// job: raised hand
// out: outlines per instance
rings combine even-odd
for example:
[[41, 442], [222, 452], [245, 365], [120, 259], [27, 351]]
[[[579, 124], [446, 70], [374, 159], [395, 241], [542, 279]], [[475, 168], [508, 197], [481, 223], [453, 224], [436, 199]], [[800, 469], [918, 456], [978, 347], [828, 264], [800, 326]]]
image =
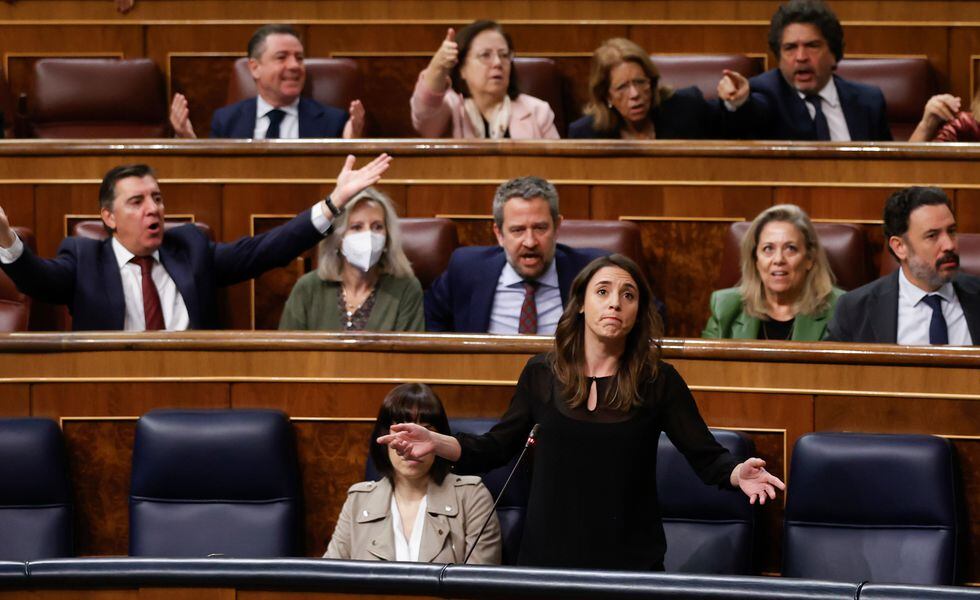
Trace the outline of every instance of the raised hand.
[[446, 37], [433, 57], [429, 66], [437, 71], [444, 76], [448, 75], [458, 62], [459, 58], [459, 50], [458, 45], [455, 41], [455, 30], [452, 28], [448, 28]]
[[176, 136], [180, 138], [193, 139], [197, 137], [194, 131], [193, 126], [189, 118], [189, 106], [186, 97], [179, 93], [175, 93], [171, 106], [169, 118]]
[[365, 118], [366, 112], [360, 100], [355, 100], [350, 103], [348, 112], [350, 116], [345, 125], [344, 130], [342, 135], [343, 139], [353, 139], [362, 138], [365, 125]]
[[135, 3], [135, 0], [115, 0], [115, 4], [118, 12], [125, 14], [132, 9]]
[[737, 108], [744, 104], [749, 95], [750, 89], [748, 80], [738, 72], [725, 69], [717, 87], [717, 92], [718, 96], [721, 100], [729, 102]]
[[954, 119], [961, 108], [961, 99], [950, 94], [942, 94], [931, 97], [925, 106], [923, 116], [923, 121], [928, 121], [931, 126], [937, 128], [947, 121]]
[[392, 424], [389, 434], [377, 438], [377, 443], [386, 445], [395, 450], [398, 455], [410, 459], [420, 459], [436, 451], [436, 443], [433, 434], [430, 430], [415, 423]]
[[16, 240], [15, 235], [9, 224], [9, 220], [4, 210], [0, 206], [0, 247], [7, 248], [12, 246]]
[[757, 500], [759, 504], [765, 504], [767, 499], [775, 499], [775, 489], [785, 490], [785, 484], [779, 479], [765, 470], [765, 460], [758, 458], [750, 458], [736, 466], [731, 475], [730, 480], [733, 486], [739, 487], [749, 498], [750, 504], [755, 504]]
[[354, 155], [348, 155], [344, 165], [337, 177], [336, 186], [329, 196], [336, 207], [340, 208], [361, 191], [379, 181], [383, 173], [387, 170], [392, 159], [389, 155], [383, 153], [365, 166], [359, 169], [354, 169], [355, 159]]

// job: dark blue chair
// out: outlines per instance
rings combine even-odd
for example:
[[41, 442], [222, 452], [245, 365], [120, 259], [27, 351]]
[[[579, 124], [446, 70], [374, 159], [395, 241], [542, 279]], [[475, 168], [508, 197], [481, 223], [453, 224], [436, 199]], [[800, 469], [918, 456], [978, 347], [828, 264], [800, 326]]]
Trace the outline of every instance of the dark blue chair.
[[[515, 565], [518, 556], [523, 533], [527, 502], [530, 488], [530, 456], [527, 456], [513, 478], [497, 506], [496, 512], [501, 526], [502, 546], [502, 562], [506, 565]], [[471, 473], [481, 476], [484, 484], [495, 500], [499, 497], [504, 484], [516, 460], [516, 455], [509, 464], [486, 473]], [[450, 428], [453, 433], [469, 433], [478, 435], [487, 432], [497, 421], [497, 419], [450, 419]], [[381, 477], [369, 455], [365, 475], [366, 480], [376, 480]]]
[[68, 482], [65, 450], [61, 431], [56, 423], [47, 419], [22, 418], [0, 420], [0, 561], [29, 561], [44, 558], [70, 557], [73, 553], [72, 534], [72, 507], [70, 486]]
[[247, 558], [261, 558], [295, 556], [300, 553], [300, 483], [293, 430], [286, 414], [270, 410], [245, 410], [195, 411], [161, 410], [148, 413], [138, 420], [134, 447], [130, 509], [130, 555], [151, 557], [201, 557], [212, 555]]
[[952, 447], [946, 439], [924, 435], [889, 435], [832, 433], [812, 433], [799, 438], [794, 449], [785, 514], [783, 575], [793, 577], [858, 582], [946, 585], [954, 583], [957, 567], [957, 528], [958, 496]]
[[[664, 566], [667, 573], [732, 574], [751, 574], [753, 569], [752, 559], [755, 524], [755, 508], [741, 491], [704, 484], [681, 453], [670, 441], [665, 434], [661, 434], [658, 448], [657, 469], [658, 500], [660, 504], [667, 545]], [[753, 441], [746, 436], [734, 431], [711, 429], [715, 439], [741, 461], [755, 453]]]

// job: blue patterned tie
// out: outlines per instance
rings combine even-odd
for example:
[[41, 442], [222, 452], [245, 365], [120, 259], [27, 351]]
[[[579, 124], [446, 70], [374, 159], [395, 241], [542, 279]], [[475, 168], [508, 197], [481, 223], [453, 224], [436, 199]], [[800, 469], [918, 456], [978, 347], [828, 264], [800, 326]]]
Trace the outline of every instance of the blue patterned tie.
[[821, 141], [831, 141], [828, 123], [822, 109], [822, 101], [819, 95], [805, 97], [806, 102], [810, 103], [815, 108], [814, 123], [816, 131], [816, 140]]
[[283, 110], [277, 109], [271, 109], [266, 115], [269, 119], [270, 123], [265, 135], [265, 139], [276, 139], [280, 138], [280, 126], [286, 114]]
[[936, 294], [932, 294], [924, 297], [922, 301], [929, 305], [933, 311], [929, 327], [929, 340], [931, 345], [945, 345], [949, 343], [948, 338], [948, 331], [946, 322], [942, 312], [942, 297]]

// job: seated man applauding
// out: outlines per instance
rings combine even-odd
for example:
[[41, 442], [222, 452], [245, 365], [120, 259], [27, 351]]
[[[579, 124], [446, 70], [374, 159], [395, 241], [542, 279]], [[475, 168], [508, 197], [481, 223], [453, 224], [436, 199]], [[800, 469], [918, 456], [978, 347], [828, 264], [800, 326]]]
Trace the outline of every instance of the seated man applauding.
[[100, 186], [100, 208], [102, 220], [111, 237], [102, 241], [72, 237], [64, 239], [55, 258], [43, 260], [32, 253], [13, 232], [4, 211], [0, 207], [0, 265], [22, 293], [55, 304], [66, 304], [72, 313], [74, 330], [162, 330], [205, 329], [217, 327], [216, 288], [248, 280], [273, 267], [285, 265], [330, 233], [331, 220], [339, 214], [346, 203], [363, 189], [377, 182], [388, 166], [391, 158], [383, 154], [361, 169], [353, 170], [354, 157], [349, 155], [330, 195], [282, 226], [253, 237], [245, 237], [231, 243], [213, 243], [193, 225], [186, 225], [164, 232], [164, 200], [153, 170], [145, 165], [118, 166], [108, 172]]

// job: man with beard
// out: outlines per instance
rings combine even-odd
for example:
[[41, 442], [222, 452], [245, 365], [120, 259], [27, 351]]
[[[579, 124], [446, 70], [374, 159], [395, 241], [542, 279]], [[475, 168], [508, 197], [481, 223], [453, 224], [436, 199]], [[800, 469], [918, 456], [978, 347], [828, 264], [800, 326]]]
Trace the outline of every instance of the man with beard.
[[[892, 141], [892, 136], [887, 120], [884, 96], [878, 87], [847, 81], [833, 74], [844, 53], [843, 29], [835, 14], [821, 0], [793, 0], [780, 7], [772, 17], [768, 40], [771, 51], [779, 60], [779, 67], [748, 80], [736, 73], [726, 71], [727, 76], [719, 84], [719, 94], [729, 110], [735, 110], [744, 136], [759, 139], [834, 141]], [[751, 94], [739, 103], [735, 91], [749, 85]]]
[[529, 176], [508, 181], [499, 186], [493, 200], [494, 230], [499, 246], [463, 247], [454, 251], [446, 271], [435, 281], [425, 295], [426, 331], [516, 334], [553, 334], [562, 311], [572, 281], [582, 268], [592, 260], [607, 253], [592, 249], [579, 250], [555, 243], [560, 220], [557, 191], [551, 183], [539, 177]]
[[948, 197], [941, 189], [929, 187], [910, 187], [896, 192], [889, 197], [884, 210], [884, 233], [889, 250], [902, 266], [893, 273], [845, 294], [838, 301], [833, 319], [828, 328], [827, 339], [834, 341], [895, 343], [908, 345], [946, 344], [964, 346], [980, 344], [980, 278], [958, 273], [959, 262], [956, 223]]

